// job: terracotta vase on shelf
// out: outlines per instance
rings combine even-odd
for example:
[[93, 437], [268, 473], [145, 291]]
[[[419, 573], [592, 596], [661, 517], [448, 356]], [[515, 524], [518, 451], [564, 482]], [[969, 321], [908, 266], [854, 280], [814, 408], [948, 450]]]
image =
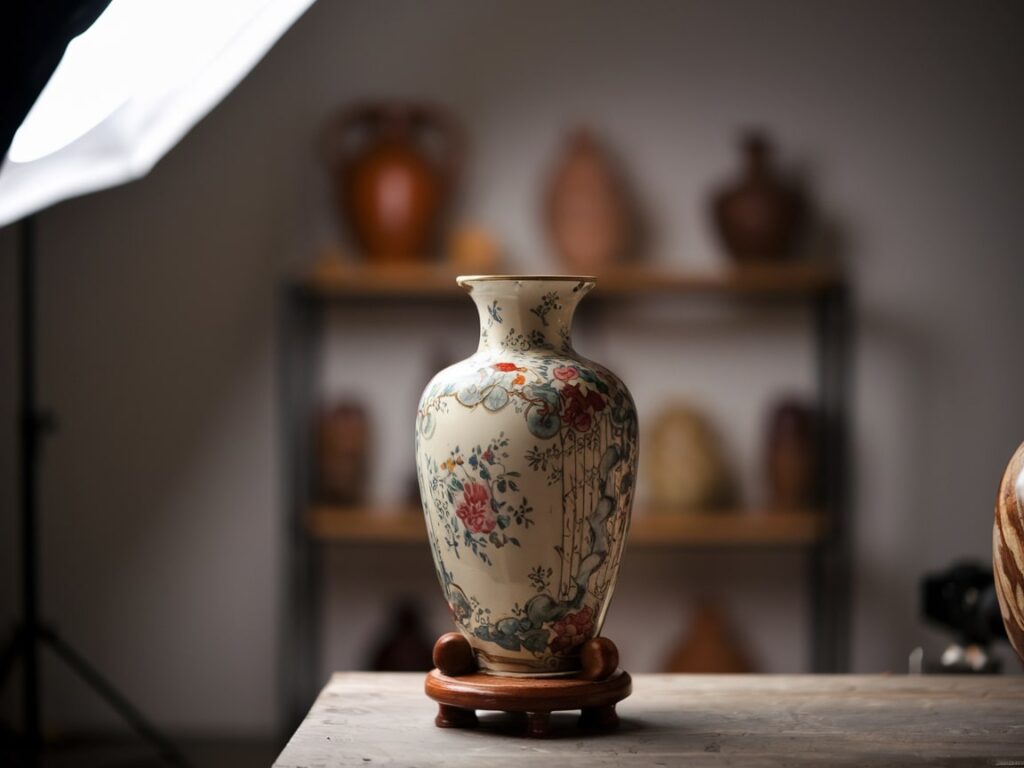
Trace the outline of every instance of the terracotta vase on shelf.
[[812, 507], [818, 500], [818, 460], [817, 415], [815, 409], [798, 399], [789, 398], [778, 401], [769, 412], [765, 443], [765, 468], [768, 492], [768, 509], [783, 510], [806, 509]]
[[335, 200], [339, 215], [361, 251], [370, 261], [384, 263], [422, 261], [434, 250], [441, 222], [453, 192], [461, 159], [463, 138], [453, 119], [438, 107], [396, 103], [367, 103], [344, 110], [331, 120], [325, 131], [325, 153], [334, 180]]
[[456, 626], [472, 645], [480, 671], [501, 675], [542, 676], [571, 675], [580, 669], [580, 646], [599, 633], [613, 592], [630, 519], [637, 463], [637, 418], [632, 398], [623, 383], [607, 369], [581, 358], [571, 346], [570, 327], [576, 304], [594, 285], [592, 278], [491, 276], [458, 278], [476, 304], [480, 315], [480, 345], [475, 355], [438, 373], [425, 389], [418, 410], [415, 454], [429, 540], [441, 585]]
[[562, 154], [552, 174], [546, 194], [544, 214], [547, 232], [558, 257], [567, 268], [576, 271], [600, 274], [624, 258], [632, 237], [632, 222], [626, 191], [611, 155], [594, 134], [589, 129], [577, 129], [567, 136]]
[[705, 601], [699, 604], [693, 614], [690, 624], [678, 645], [670, 654], [665, 666], [664, 672], [678, 674], [736, 674], [753, 672], [753, 667], [739, 639], [719, 608], [713, 602]]
[[1010, 643], [1020, 658], [1024, 661], [1024, 561], [1024, 444], [1021, 444], [1013, 455], [1004, 473], [997, 496], [993, 529], [993, 573], [1003, 621]]
[[795, 186], [783, 179], [774, 166], [772, 145], [764, 134], [753, 132], [744, 137], [742, 144], [743, 158], [743, 170], [740, 177], [715, 194], [711, 203], [714, 223], [727, 252], [737, 261], [771, 263], [792, 257], [803, 220], [803, 205], [800, 193]]
[[359, 403], [351, 401], [338, 401], [321, 411], [317, 420], [318, 497], [321, 501], [337, 505], [355, 506], [365, 502], [366, 479], [369, 475], [369, 457], [370, 427], [366, 409]]
[[416, 603], [406, 598], [395, 603], [390, 609], [389, 625], [375, 642], [371, 653], [369, 667], [373, 671], [396, 672], [407, 672], [428, 671], [432, 666], [432, 647], [433, 643]]

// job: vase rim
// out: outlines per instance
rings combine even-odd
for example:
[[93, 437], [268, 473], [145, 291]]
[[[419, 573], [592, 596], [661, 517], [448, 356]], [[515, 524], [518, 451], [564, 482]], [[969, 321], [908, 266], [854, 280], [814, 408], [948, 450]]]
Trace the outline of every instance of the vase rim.
[[462, 287], [472, 283], [503, 281], [524, 281], [583, 282], [596, 283], [597, 277], [589, 275], [566, 275], [534, 274], [484, 274], [480, 275], [461, 275], [456, 277], [456, 284]]

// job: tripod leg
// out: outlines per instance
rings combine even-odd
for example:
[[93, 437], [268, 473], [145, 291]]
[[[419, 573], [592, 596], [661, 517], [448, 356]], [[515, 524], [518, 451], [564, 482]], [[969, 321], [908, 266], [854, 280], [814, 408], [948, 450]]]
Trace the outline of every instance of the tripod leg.
[[118, 691], [91, 665], [51, 629], [42, 629], [40, 633], [40, 639], [51, 647], [60, 658], [75, 672], [128, 723], [143, 738], [151, 743], [168, 763], [184, 768], [188, 768], [191, 764], [181, 751], [164, 735], [151, 724], [139, 710]]
[[0, 654], [0, 692], [6, 688], [7, 682], [18, 658], [23, 652], [25, 639], [23, 629], [19, 626], [12, 633], [10, 638]]

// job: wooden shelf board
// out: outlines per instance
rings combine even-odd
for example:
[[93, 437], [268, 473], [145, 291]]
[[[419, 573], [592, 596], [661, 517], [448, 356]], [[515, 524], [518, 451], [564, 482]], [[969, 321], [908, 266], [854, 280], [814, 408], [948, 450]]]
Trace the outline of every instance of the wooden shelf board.
[[[618, 269], [598, 276], [598, 286], [593, 295], [596, 299], [622, 299], [655, 295], [674, 296], [693, 294], [716, 294], [741, 297], [812, 297], [841, 284], [842, 274], [834, 264], [794, 262], [777, 265], [757, 265], [729, 266], [716, 270], [682, 272], [661, 270], [653, 267]], [[316, 271], [298, 283], [298, 289], [307, 297], [323, 301], [350, 299], [422, 299], [445, 300], [463, 297], [466, 293], [455, 284], [456, 271], [445, 265], [427, 263], [422, 264], [373, 266], [338, 261]]]
[[[643, 511], [634, 515], [629, 536], [629, 545], [647, 547], [672, 546], [677, 547], [700, 546], [804, 547], [814, 543], [825, 533], [823, 516], [814, 511], [792, 511], [762, 512], [745, 510], [701, 513]], [[306, 527], [312, 538], [325, 542], [352, 543], [385, 543], [400, 544], [426, 542], [426, 531], [421, 511], [413, 508], [392, 508], [315, 506], [306, 515]]]

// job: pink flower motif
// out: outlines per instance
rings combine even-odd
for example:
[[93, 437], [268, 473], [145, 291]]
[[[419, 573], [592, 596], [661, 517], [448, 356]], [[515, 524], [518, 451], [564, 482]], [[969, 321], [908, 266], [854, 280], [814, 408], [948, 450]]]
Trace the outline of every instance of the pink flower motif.
[[554, 653], [563, 653], [581, 645], [589, 639], [594, 632], [593, 611], [591, 607], [585, 607], [574, 614], [568, 614], [551, 626], [555, 636], [549, 644]]
[[553, 369], [553, 374], [555, 378], [561, 381], [570, 381], [579, 377], [579, 370], [574, 366], [564, 366]]
[[486, 485], [474, 482], [467, 482], [464, 486], [463, 498], [457, 507], [456, 514], [470, 532], [477, 533], [490, 533], [496, 525], [495, 515], [490, 505], [490, 494]]

